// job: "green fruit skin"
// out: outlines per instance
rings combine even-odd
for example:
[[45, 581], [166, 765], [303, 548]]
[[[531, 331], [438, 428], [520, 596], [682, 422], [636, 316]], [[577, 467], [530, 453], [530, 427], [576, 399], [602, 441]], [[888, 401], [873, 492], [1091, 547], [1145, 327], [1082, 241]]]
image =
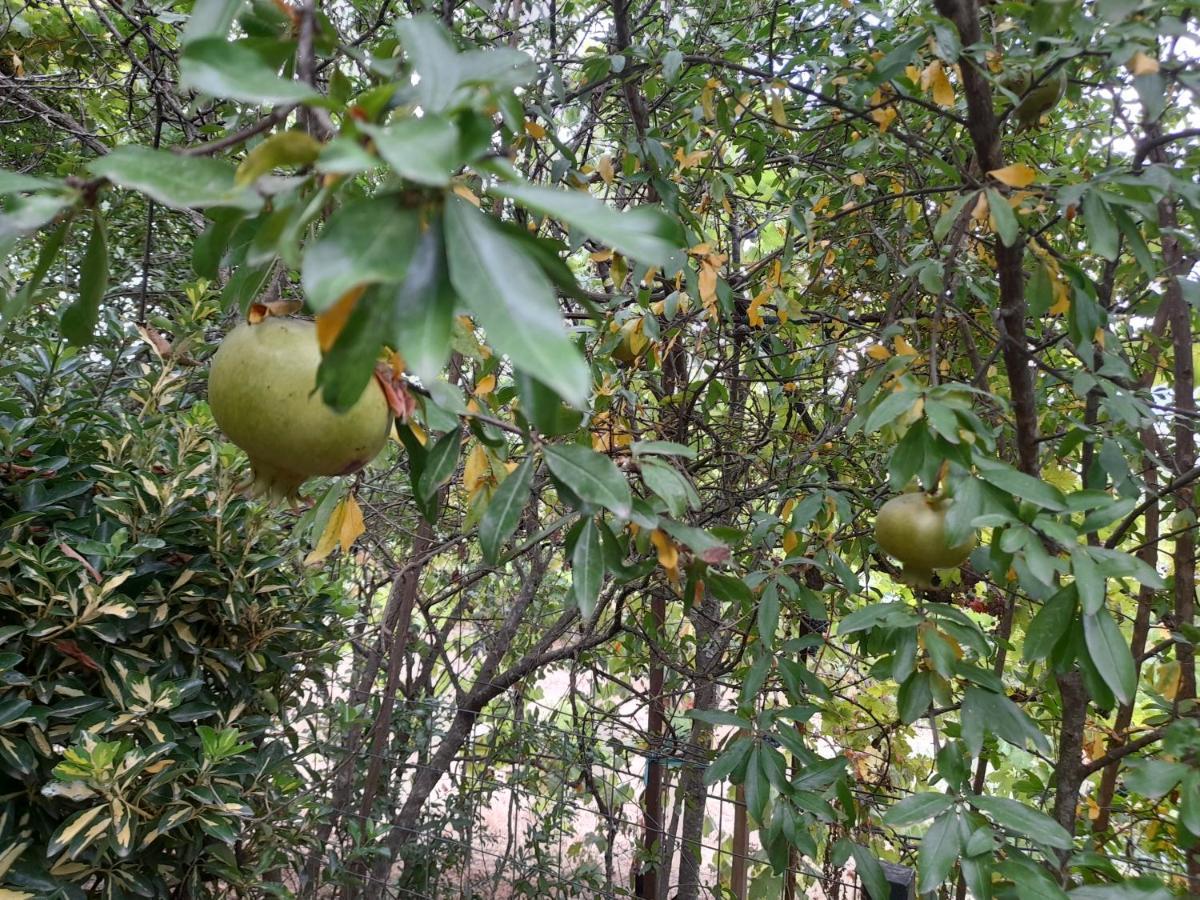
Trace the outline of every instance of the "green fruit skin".
[[876, 517], [875, 536], [880, 547], [903, 564], [906, 570], [918, 575], [918, 580], [927, 581], [927, 577], [933, 570], [957, 567], [963, 563], [976, 545], [976, 537], [973, 533], [967, 540], [953, 547], [946, 546], [945, 520], [948, 503], [934, 500], [923, 491], [899, 495], [891, 499], [881, 507]]
[[1054, 108], [1064, 95], [1066, 90], [1068, 81], [1065, 67], [1061, 67], [1045, 81], [1034, 88], [1023, 97], [1014, 112], [1018, 120], [1018, 130], [1027, 130], [1036, 126], [1042, 116]]
[[209, 403], [218, 426], [249, 458], [256, 475], [251, 492], [278, 498], [292, 496], [307, 477], [350, 474], [362, 468], [378, 454], [387, 440], [392, 416], [383, 391], [373, 380], [352, 408], [340, 415], [324, 404], [315, 384], [321, 357], [314, 323], [300, 319], [269, 318], [258, 324], [242, 324], [227, 335], [212, 359], [209, 378]]

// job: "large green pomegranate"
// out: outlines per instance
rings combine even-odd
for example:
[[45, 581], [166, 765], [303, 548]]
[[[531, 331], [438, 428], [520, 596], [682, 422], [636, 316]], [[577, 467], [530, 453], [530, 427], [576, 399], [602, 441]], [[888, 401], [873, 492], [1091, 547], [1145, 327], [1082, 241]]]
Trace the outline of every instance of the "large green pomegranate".
[[309, 477], [350, 474], [362, 468], [378, 454], [386, 441], [392, 417], [384, 393], [373, 379], [351, 410], [338, 414], [325, 405], [316, 389], [316, 377], [321, 358], [314, 322], [288, 318], [268, 318], [258, 324], [241, 324], [226, 336], [213, 358], [209, 378], [209, 402], [216, 422], [229, 439], [247, 453], [254, 473], [250, 487], [252, 494], [276, 501], [295, 497], [301, 484]]
[[932, 584], [933, 570], [957, 567], [963, 563], [976, 545], [975, 534], [956, 546], [948, 546], [945, 531], [945, 520], [950, 501], [944, 498], [936, 498], [924, 492], [903, 493], [891, 499], [880, 508], [875, 522], [875, 536], [880, 547], [903, 564], [904, 580], [913, 586], [928, 587]]

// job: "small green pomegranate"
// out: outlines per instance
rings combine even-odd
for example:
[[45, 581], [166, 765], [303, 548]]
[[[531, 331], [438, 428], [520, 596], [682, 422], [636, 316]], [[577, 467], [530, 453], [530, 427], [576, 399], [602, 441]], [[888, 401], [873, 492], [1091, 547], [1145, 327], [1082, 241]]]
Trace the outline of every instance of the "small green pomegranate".
[[246, 452], [253, 470], [250, 493], [277, 501], [295, 498], [302, 483], [310, 477], [350, 474], [362, 468], [378, 454], [386, 442], [392, 414], [383, 392], [374, 379], [351, 409], [340, 415], [325, 405], [316, 389], [316, 377], [321, 358], [314, 322], [288, 318], [268, 318], [259, 324], [241, 324], [226, 336], [213, 358], [209, 378], [209, 402], [217, 424], [233, 443]]
[[898, 495], [885, 503], [878, 512], [875, 525], [875, 537], [880, 547], [903, 564], [904, 580], [915, 587], [928, 587], [932, 585], [933, 570], [957, 567], [963, 563], [976, 545], [975, 534], [956, 546], [948, 546], [945, 531], [945, 520], [950, 501], [920, 491]]

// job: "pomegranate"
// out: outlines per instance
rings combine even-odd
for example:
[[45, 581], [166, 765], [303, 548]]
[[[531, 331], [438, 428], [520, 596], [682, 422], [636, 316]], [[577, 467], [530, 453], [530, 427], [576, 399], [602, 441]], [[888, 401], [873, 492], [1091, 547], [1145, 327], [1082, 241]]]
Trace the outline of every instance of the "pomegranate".
[[904, 493], [891, 499], [880, 508], [875, 522], [875, 537], [881, 548], [903, 564], [904, 580], [913, 586], [928, 587], [932, 585], [933, 570], [957, 567], [962, 564], [976, 545], [976, 538], [974, 534], [958, 545], [948, 546], [945, 531], [945, 520], [950, 501], [945, 498], [937, 498], [923, 492]]
[[392, 417], [384, 393], [374, 379], [352, 408], [341, 415], [325, 405], [317, 391], [316, 378], [321, 356], [314, 322], [289, 318], [268, 318], [258, 324], [241, 324], [226, 336], [213, 358], [209, 378], [209, 402], [217, 424], [233, 443], [246, 452], [254, 473], [249, 488], [253, 496], [265, 496], [274, 501], [295, 498], [302, 483], [310, 477], [350, 474], [362, 468], [379, 453], [386, 441]]

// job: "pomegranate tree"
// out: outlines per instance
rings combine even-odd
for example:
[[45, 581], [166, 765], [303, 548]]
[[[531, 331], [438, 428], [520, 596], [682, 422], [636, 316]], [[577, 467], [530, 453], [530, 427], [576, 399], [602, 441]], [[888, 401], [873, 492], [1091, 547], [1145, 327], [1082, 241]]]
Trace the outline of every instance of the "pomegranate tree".
[[387, 438], [392, 416], [384, 393], [373, 379], [351, 410], [338, 414], [321, 400], [316, 380], [321, 357], [314, 322], [290, 318], [268, 318], [259, 324], [241, 324], [226, 336], [213, 358], [209, 378], [209, 402], [217, 424], [233, 443], [246, 452], [253, 470], [250, 493], [276, 501], [295, 497], [301, 484], [311, 476], [348, 475], [362, 468], [380, 452]]

